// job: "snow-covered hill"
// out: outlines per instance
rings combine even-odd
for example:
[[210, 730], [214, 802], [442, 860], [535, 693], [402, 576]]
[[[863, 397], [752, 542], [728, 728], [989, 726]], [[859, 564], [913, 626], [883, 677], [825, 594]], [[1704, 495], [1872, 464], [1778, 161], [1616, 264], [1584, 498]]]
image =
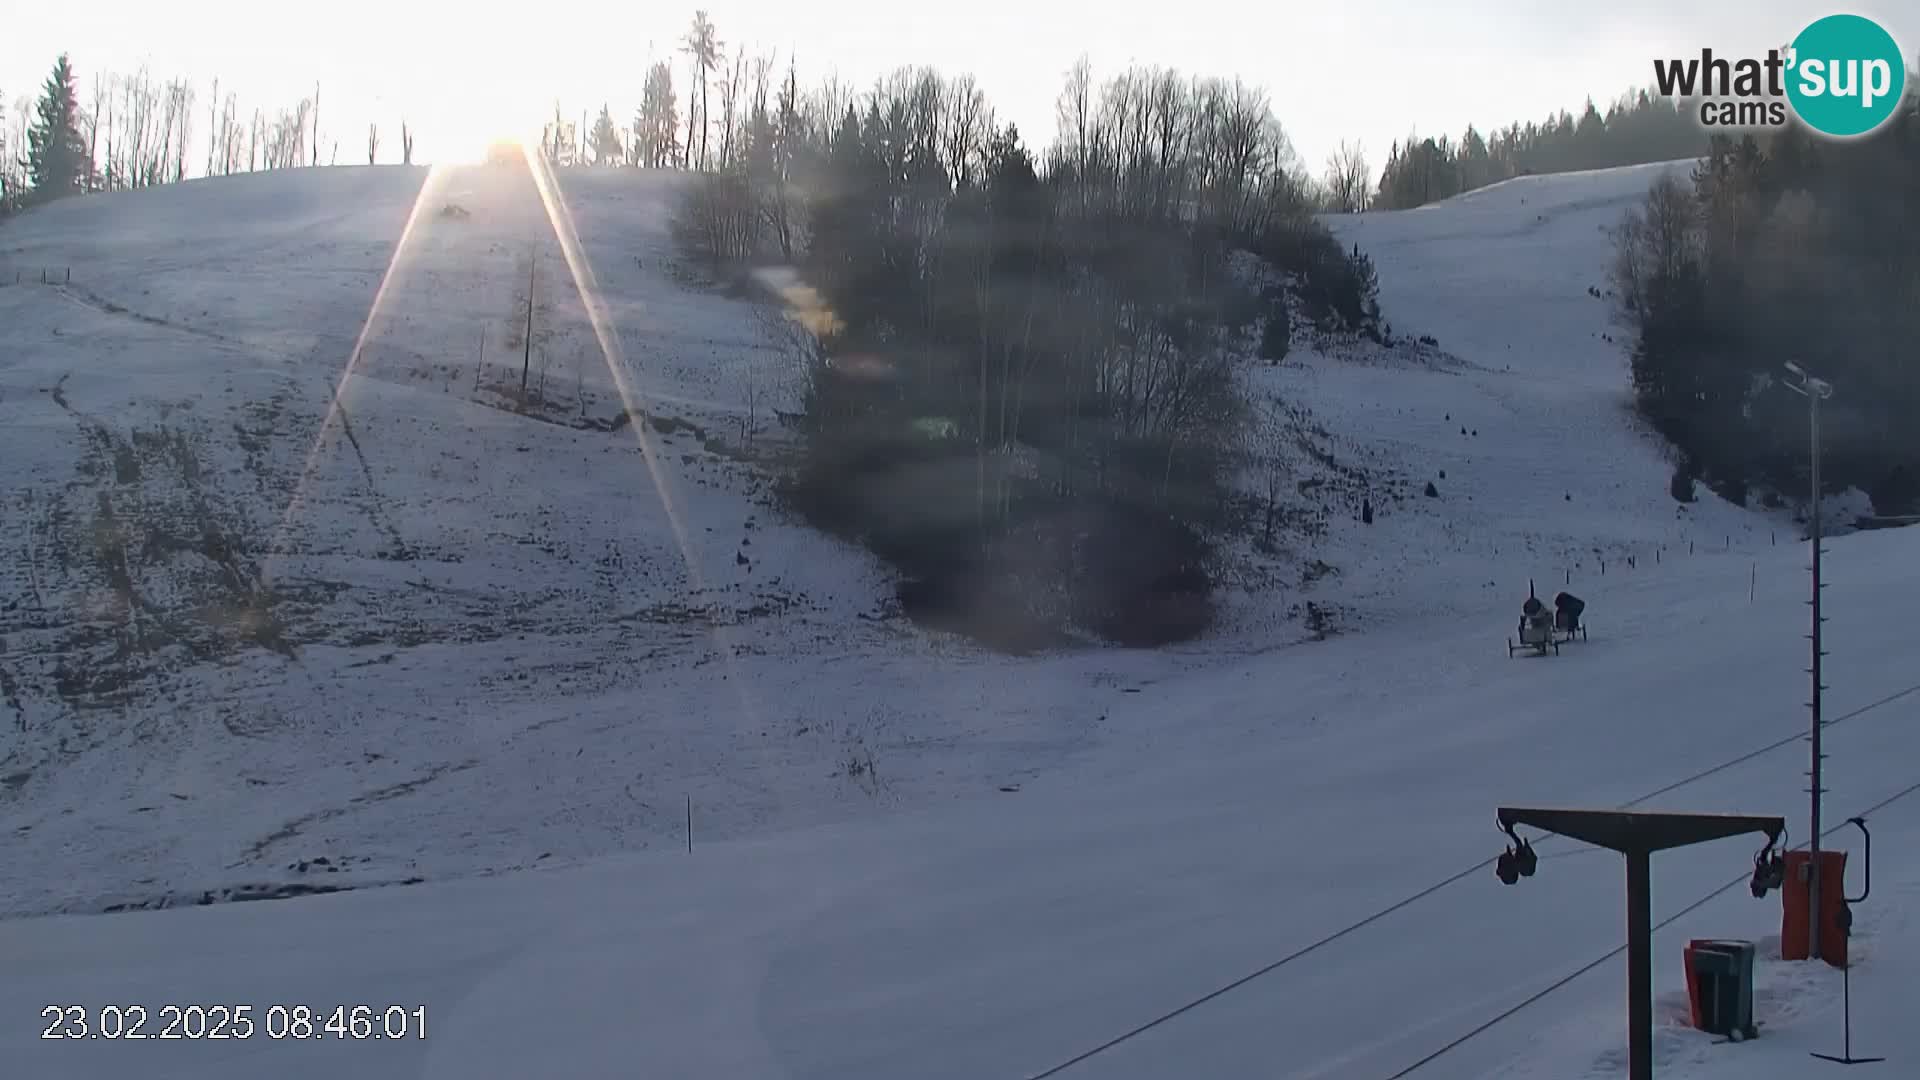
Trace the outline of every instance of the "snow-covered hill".
[[[1787, 519], [1669, 499], [1662, 448], [1633, 424], [1602, 290], [1609, 227], [1663, 165], [1514, 181], [1420, 210], [1338, 220], [1336, 231], [1375, 256], [1394, 333], [1438, 344], [1397, 350], [1306, 348], [1249, 376], [1278, 402], [1295, 447], [1284, 584], [1242, 593], [1218, 636], [1180, 649], [998, 659], [916, 631], [885, 614], [886, 579], [870, 557], [785, 521], [752, 457], [775, 451], [794, 364], [752, 301], [691, 283], [666, 241], [673, 175], [569, 174], [549, 199], [512, 170], [325, 169], [223, 179], [51, 205], [0, 230], [0, 316], [0, 834], [9, 838], [0, 913], [87, 912], [308, 889], [358, 890], [279, 903], [0, 921], [0, 1002], [19, 1018], [0, 1053], [33, 1076], [105, 1076], [154, 1067], [151, 1051], [37, 1040], [42, 1004], [425, 1005], [430, 1037], [396, 1046], [266, 1047], [261, 1038], [173, 1047], [166, 1067], [195, 1076], [252, 1075], [266, 1060], [295, 1075], [1034, 1076], [1376, 913], [1386, 914], [1063, 1074], [1387, 1077], [1614, 946], [1620, 921], [1618, 860], [1548, 841], [1541, 876], [1505, 891], [1483, 870], [1427, 891], [1499, 850], [1491, 810], [1501, 802], [1624, 803], [1786, 738], [1804, 724], [1804, 550]], [[1833, 543], [1828, 714], [1839, 717], [1904, 689], [1913, 667], [1901, 598], [1918, 587], [1913, 536], [1887, 532]], [[1617, 1072], [1621, 972], [1606, 964], [1420, 1070], [1419, 1076], [1582, 1076]], [[1894, 853], [1920, 836], [1919, 795], [1874, 811], [1883, 865], [1861, 919], [1856, 994], [1888, 1002], [1915, 982], [1900, 904], [1920, 887]], [[1831, 821], [1911, 786], [1913, 694], [1870, 708], [1833, 729]], [[1672, 1025], [1680, 938], [1765, 935], [1779, 908], [1733, 890], [1662, 932], [1663, 1060], [1711, 1076], [1726, 1051]], [[1650, 806], [1801, 814], [1804, 751], [1792, 742], [1664, 793]], [[1762, 977], [1770, 1041], [1737, 1052], [1802, 1069], [1804, 1043], [1832, 1026], [1828, 974], [1769, 964]], [[1529, 579], [1586, 596], [1594, 638], [1551, 660], [1508, 660], [1503, 643]], [[1656, 920], [1742, 873], [1752, 846], [1730, 841], [1656, 863]], [[1349, 632], [1294, 650], [1306, 601]], [[520, 389], [528, 280], [537, 312], [526, 399]]]
[[[1294, 509], [1321, 530], [1312, 551], [1294, 553], [1323, 563], [1339, 577], [1317, 599], [1343, 625], [1385, 617], [1456, 611], [1463, 601], [1508, 603], [1516, 582], [1578, 579], [1703, 548], [1725, 551], [1770, 545], [1790, 522], [1735, 508], [1709, 494], [1684, 510], [1667, 496], [1673, 466], [1662, 441], [1646, 432], [1630, 412], [1628, 359], [1607, 296], [1610, 231], [1660, 172], [1687, 167], [1678, 163], [1515, 179], [1416, 210], [1329, 217], [1338, 238], [1372, 256], [1379, 271], [1382, 309], [1401, 346], [1297, 349], [1282, 366], [1253, 370], [1256, 386], [1289, 413], [1285, 438], [1298, 443], [1287, 479], [1313, 486], [1296, 494]], [[1362, 523], [1363, 498], [1377, 509], [1372, 525]]]
[[[939, 811], [603, 860], [584, 867], [262, 904], [0, 922], [0, 1006], [15, 1018], [0, 1049], [27, 1076], [104, 1078], [158, 1068], [202, 1078], [254, 1075], [404, 1077], [1034, 1077], [1317, 942], [1324, 946], [1056, 1074], [1069, 1077], [1272, 1076], [1381, 1080], [1589, 963], [1600, 966], [1417, 1071], [1431, 1078], [1619, 1076], [1622, 1012], [1620, 859], [1549, 838], [1537, 876], [1505, 889], [1482, 861], [1500, 849], [1491, 814], [1498, 803], [1624, 804], [1783, 739], [1785, 745], [1659, 795], [1649, 808], [1783, 813], [1800, 822], [1803, 579], [1793, 550], [1757, 559], [1760, 586], [1749, 603], [1745, 568], [1678, 568], [1594, 596], [1594, 638], [1553, 660], [1507, 660], [1498, 619], [1423, 620], [1100, 699], [1104, 743], [1069, 770]], [[1830, 643], [1829, 820], [1866, 811], [1878, 838], [1872, 901], [1857, 910], [1856, 1052], [1920, 1054], [1899, 1011], [1912, 992], [1920, 879], [1907, 855], [1920, 832], [1912, 733], [1920, 693], [1867, 709], [1913, 678], [1901, 598], [1920, 587], [1912, 535], [1880, 532], [1833, 544]], [[1745, 894], [1752, 843], [1730, 840], [1657, 857], [1653, 879], [1657, 922], [1725, 889], [1655, 935], [1662, 1076], [1809, 1076], [1807, 1049], [1838, 1050], [1837, 971], [1764, 961], [1759, 972], [1761, 1041], [1726, 1047], [1682, 1026], [1680, 948], [1687, 937], [1776, 935], [1780, 901]], [[47, 1003], [161, 1004], [249, 1004], [262, 1033], [272, 1006], [352, 1007], [426, 1009], [428, 1036], [380, 1046], [329, 1038], [294, 1047], [255, 1038], [152, 1048], [39, 1041], [38, 1010]]]
[[[374, 882], [497, 869], [677, 841], [688, 797], [710, 837], [837, 818], [994, 787], [1055, 763], [1091, 738], [1097, 713], [1072, 701], [1095, 678], [1147, 677], [1135, 661], [1099, 655], [1048, 666], [1008, 665], [925, 639], [878, 613], [890, 590], [865, 554], [785, 522], [742, 447], [767, 448], [793, 365], [750, 303], [678, 283], [665, 233], [674, 175], [569, 175], [560, 200], [571, 228], [558, 229], [524, 170], [359, 168], [225, 178], [51, 205], [0, 233], [0, 300], [4, 518], [0, 518], [1, 825], [22, 843], [57, 856], [58, 872], [7, 877], [0, 911], [95, 910], [284, 880], [302, 859], [329, 858], [337, 881]], [[526, 414], [518, 412], [528, 277], [537, 301]], [[559, 235], [578, 236], [573, 266]]]

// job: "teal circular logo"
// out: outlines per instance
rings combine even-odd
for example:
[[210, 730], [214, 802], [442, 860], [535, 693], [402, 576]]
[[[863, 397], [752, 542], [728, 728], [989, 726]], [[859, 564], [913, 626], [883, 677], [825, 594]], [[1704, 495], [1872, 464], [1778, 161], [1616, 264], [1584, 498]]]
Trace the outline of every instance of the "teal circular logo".
[[1894, 38], [1876, 22], [1858, 15], [1836, 14], [1812, 22], [1792, 42], [1787, 75], [1787, 96], [1797, 116], [1812, 129], [1832, 137], [1854, 137], [1872, 132], [1892, 117], [1903, 101], [1906, 88], [1907, 62]]

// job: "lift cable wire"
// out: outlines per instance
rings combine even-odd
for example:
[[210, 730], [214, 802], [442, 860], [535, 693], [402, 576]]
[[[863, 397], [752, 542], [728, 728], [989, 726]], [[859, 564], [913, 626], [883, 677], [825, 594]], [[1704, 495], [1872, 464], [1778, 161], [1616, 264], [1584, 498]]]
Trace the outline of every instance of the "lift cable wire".
[[[1024, 1080], [1045, 1080], [1249, 983], [1493, 865], [1498, 857], [1489, 857], [1237, 979], [1040, 1072], [1029, 1074]], [[1628, 809], [1803, 739], [1807, 735], [1797, 733], [1697, 773], [1620, 805], [1618, 809]], [[1822, 726], [1831, 727], [1920, 691], [1919, 683], [1827, 721]], [[1624, 950], [1624, 946], [1586, 968], [1576, 972], [1489, 1023], [1488, 1027]], [[1452, 1044], [1391, 1079], [1396, 1080], [1458, 1044]], [[1478, 1033], [1478, 1029], [1457, 1041], [1461, 1043]], [[1720, 894], [1714, 894], [1693, 907], [1697, 907]], [[1691, 907], [1672, 918], [1691, 912]], [[1744, 876], [1732, 884], [1748, 880]]]
[[[1401, 1080], [1589, 972], [1616, 958], [1625, 951], [1627, 946], [1623, 944], [1560, 979], [1470, 1030], [1445, 1045], [1391, 1076], [1386, 1080]], [[1743, 874], [1665, 919], [1653, 925], [1652, 930], [1660, 930], [1740, 885], [1750, 882], [1750, 875]], [[1919, 791], [1920, 783], [1916, 783], [1856, 815], [1863, 818]], [[1848, 827], [1849, 823], [1843, 822], [1824, 831], [1823, 838]], [[1790, 850], [1804, 849], [1804, 843]]]

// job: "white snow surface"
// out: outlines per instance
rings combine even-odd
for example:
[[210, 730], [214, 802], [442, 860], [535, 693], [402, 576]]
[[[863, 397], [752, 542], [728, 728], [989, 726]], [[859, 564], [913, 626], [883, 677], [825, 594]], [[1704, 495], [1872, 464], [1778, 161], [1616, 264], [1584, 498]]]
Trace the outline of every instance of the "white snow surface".
[[[1219, 635], [1186, 648], [1001, 659], [911, 629], [885, 614], [886, 575], [869, 557], [783, 519], [738, 443], [742, 415], [789, 391], [791, 365], [746, 301], [678, 281], [664, 230], [673, 176], [563, 175], [562, 192], [609, 336], [598, 339], [526, 178], [476, 170], [333, 169], [233, 178], [52, 205], [0, 230], [0, 262], [24, 280], [0, 290], [0, 446], [4, 446], [0, 653], [8, 721], [0, 747], [0, 949], [0, 1075], [28, 1077], [1034, 1077], [1381, 912], [1386, 913], [1057, 1075], [1389, 1078], [1619, 946], [1624, 873], [1618, 856], [1545, 837], [1539, 875], [1508, 889], [1475, 864], [1500, 851], [1496, 805], [1640, 803], [1641, 808], [1781, 814], [1805, 838], [1805, 745], [1788, 739], [1806, 725], [1806, 548], [1788, 517], [1668, 498], [1665, 458], [1625, 410], [1625, 364], [1600, 299], [1609, 226], [1663, 165], [1513, 181], [1432, 207], [1335, 222], [1376, 259], [1395, 333], [1436, 337], [1431, 349], [1306, 348], [1249, 376], [1301, 410], [1332, 500], [1298, 506], [1321, 523], [1264, 566], [1302, 578], [1245, 590]], [[1867, 812], [1878, 862], [1853, 942], [1854, 1051], [1912, 1064], [1920, 822], [1909, 610], [1920, 586], [1915, 534], [1889, 530], [1828, 542], [1827, 822]], [[1746, 894], [1754, 837], [1655, 856], [1656, 922], [1738, 882], [1655, 934], [1661, 1076], [1806, 1077], [1840, 1046], [1839, 972], [1777, 960], [1780, 900]], [[1612, 958], [1407, 1075], [1521, 1080], [1624, 1075], [1624, 960]], [[1703, 936], [1759, 940], [1759, 1041], [1725, 1046], [1685, 1026], [1680, 947]], [[155, 1033], [166, 1005], [249, 1006], [261, 1027], [249, 1040], [46, 1040], [45, 1006], [145, 1007]], [[1503, 646], [1528, 579], [1585, 596], [1592, 636], [1556, 657], [1509, 659]], [[268, 1039], [272, 1006], [425, 1008], [426, 1039]], [[551, 420], [518, 416], [489, 385], [519, 381], [508, 346], [536, 237]], [[337, 895], [92, 915], [234, 885], [358, 885]], [[1344, 632], [1311, 644], [1283, 612], [1305, 598], [1341, 613]], [[621, 381], [648, 420], [614, 432], [566, 420], [618, 416]], [[1369, 527], [1340, 499], [1389, 492]]]

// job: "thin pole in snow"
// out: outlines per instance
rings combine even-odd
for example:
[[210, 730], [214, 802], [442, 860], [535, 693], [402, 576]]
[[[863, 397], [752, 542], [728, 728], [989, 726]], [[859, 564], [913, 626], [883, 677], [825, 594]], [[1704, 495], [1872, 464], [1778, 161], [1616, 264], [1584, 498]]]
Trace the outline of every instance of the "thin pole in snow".
[[1750, 605], [1754, 602], [1756, 583], [1757, 585], [1757, 562], [1750, 566], [1750, 578], [1749, 601]]
[[691, 798], [690, 793], [686, 797], [686, 824], [687, 846], [688, 853], [691, 853], [693, 849], [693, 837], [691, 821]]
[[1843, 1016], [1844, 1032], [1843, 1055], [1838, 1057], [1832, 1055], [1817, 1053], [1810, 1055], [1816, 1058], [1842, 1064], [1856, 1064], [1880, 1062], [1886, 1060], [1881, 1057], [1871, 1057], [1855, 1058], [1851, 1052], [1850, 956], [1842, 966], [1843, 978]]
[[1843, 973], [1843, 1053], [1846, 1058], [1851, 1059], [1850, 1018], [1850, 957], [1849, 962], [1842, 967]]
[[523, 370], [520, 388], [520, 405], [524, 410], [530, 362], [533, 327], [535, 276], [537, 265], [537, 246], [530, 257], [529, 274], [529, 294], [527, 302], [525, 330], [525, 351], [523, 357]]

